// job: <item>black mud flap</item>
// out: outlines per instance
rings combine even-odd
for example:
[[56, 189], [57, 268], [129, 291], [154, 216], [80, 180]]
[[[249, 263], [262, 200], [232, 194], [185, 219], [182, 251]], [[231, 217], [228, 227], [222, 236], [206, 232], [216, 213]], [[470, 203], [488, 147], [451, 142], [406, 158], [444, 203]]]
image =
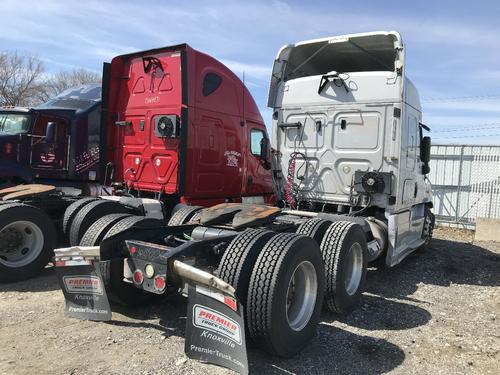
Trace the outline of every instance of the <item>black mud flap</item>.
[[245, 339], [245, 329], [242, 306], [235, 298], [226, 295], [216, 290], [197, 285], [188, 285], [188, 306], [185, 339], [185, 351], [188, 357], [228, 368], [243, 374], [248, 374], [248, 364]]
[[85, 260], [81, 261], [76, 261], [56, 262], [55, 271], [65, 298], [65, 315], [71, 317], [86, 320], [103, 321], [107, 321], [111, 320], [112, 314], [106, 293], [103, 279], [97, 262], [90, 260]]

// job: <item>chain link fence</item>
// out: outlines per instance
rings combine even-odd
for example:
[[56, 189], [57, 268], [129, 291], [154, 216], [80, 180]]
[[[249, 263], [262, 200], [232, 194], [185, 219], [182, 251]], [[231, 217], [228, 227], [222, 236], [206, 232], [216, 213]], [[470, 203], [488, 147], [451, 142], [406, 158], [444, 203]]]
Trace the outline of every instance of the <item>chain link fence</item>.
[[500, 219], [500, 146], [450, 145], [433, 145], [431, 151], [430, 173], [428, 177], [433, 187], [433, 194], [434, 212], [438, 223], [475, 229], [476, 217]]

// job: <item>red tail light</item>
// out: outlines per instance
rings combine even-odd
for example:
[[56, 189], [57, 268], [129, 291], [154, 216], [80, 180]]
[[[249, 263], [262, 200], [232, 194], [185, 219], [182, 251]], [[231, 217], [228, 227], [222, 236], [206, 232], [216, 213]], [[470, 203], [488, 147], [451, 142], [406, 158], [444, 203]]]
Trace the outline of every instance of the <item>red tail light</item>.
[[140, 270], [136, 270], [133, 275], [133, 279], [135, 284], [141, 285], [143, 283], [144, 277], [141, 271]]
[[133, 254], [137, 253], [137, 248], [134, 246], [133, 245], [130, 249], [130, 253]]
[[164, 290], [166, 286], [166, 282], [165, 277], [161, 276], [156, 276], [154, 279], [154, 285], [156, 290], [158, 291], [162, 291]]

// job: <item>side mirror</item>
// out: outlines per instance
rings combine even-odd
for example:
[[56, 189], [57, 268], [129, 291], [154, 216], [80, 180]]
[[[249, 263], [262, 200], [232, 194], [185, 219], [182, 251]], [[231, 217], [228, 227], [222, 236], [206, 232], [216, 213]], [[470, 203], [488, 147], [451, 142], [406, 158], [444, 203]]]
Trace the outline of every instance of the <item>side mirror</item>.
[[269, 143], [268, 139], [264, 137], [265, 138], [262, 138], [260, 145], [260, 155], [263, 160], [268, 161], [269, 157]]
[[422, 173], [423, 175], [427, 175], [430, 171], [430, 168], [428, 164], [424, 164], [423, 166], [422, 164]]
[[265, 169], [269, 169], [271, 168], [270, 155], [270, 147], [269, 142], [267, 138], [263, 138], [261, 141], [260, 158], [261, 156], [262, 163]]
[[420, 159], [423, 164], [422, 169], [422, 174], [426, 175], [430, 172], [429, 161], [430, 163], [431, 147], [431, 138], [428, 136], [426, 136], [421, 139], [420, 150]]
[[425, 164], [429, 163], [430, 159], [431, 149], [431, 138], [428, 136], [426, 136], [422, 138], [420, 146], [420, 160]]
[[57, 124], [54, 122], [48, 122], [47, 124], [45, 137], [44, 140], [47, 143], [53, 143], [55, 142], [56, 128]]

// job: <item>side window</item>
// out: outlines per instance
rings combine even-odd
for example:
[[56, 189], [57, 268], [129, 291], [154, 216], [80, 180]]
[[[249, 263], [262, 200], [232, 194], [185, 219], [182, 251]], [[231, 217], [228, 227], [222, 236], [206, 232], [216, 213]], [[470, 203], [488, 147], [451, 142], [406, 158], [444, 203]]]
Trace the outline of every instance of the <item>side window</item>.
[[251, 152], [252, 154], [257, 156], [261, 156], [261, 145], [262, 141], [265, 137], [264, 132], [260, 130], [256, 129], [251, 129], [250, 135], [251, 143]]
[[204, 78], [203, 83], [203, 87], [202, 91], [204, 96], [207, 96], [211, 94], [215, 91], [216, 91], [222, 82], [222, 78], [218, 75], [213, 73], [207, 73]]
[[56, 124], [55, 139], [55, 143], [65, 141], [66, 133], [66, 126], [64, 122], [59, 119], [55, 118], [42, 117], [37, 120], [33, 130], [33, 134], [41, 137], [45, 137], [47, 127], [49, 122], [55, 122]]

